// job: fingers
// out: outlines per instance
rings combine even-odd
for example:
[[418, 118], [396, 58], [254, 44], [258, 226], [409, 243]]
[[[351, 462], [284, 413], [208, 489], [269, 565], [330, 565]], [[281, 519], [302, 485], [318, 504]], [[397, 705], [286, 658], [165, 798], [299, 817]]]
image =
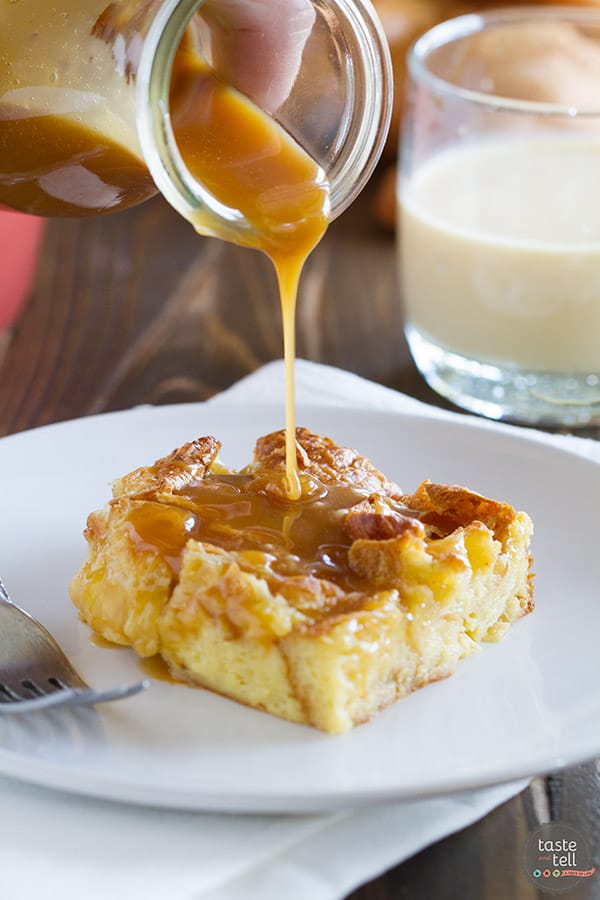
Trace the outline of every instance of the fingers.
[[244, 93], [267, 111], [273, 112], [286, 100], [293, 86], [300, 67], [303, 50], [313, 27], [315, 16], [310, 0], [207, 0], [202, 12], [204, 20], [210, 25], [212, 65], [224, 79]]

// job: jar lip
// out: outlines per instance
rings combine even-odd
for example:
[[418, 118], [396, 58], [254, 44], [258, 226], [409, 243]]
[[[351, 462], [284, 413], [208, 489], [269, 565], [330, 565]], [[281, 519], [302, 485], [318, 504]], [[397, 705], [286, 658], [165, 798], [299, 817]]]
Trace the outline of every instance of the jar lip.
[[363, 64], [363, 73], [355, 72], [355, 88], [362, 89], [361, 104], [361, 114], [357, 118], [356, 139], [351, 150], [343, 159], [338, 173], [334, 164], [331, 171], [326, 173], [331, 185], [332, 220], [338, 217], [355, 199], [369, 180], [383, 152], [389, 131], [393, 108], [394, 83], [391, 54], [382, 24], [372, 3], [368, 0], [334, 0], [333, 5], [346, 16], [361, 50], [360, 58]]
[[[253, 228], [240, 213], [220, 203], [190, 172], [178, 149], [169, 114], [169, 88], [175, 53], [184, 32], [195, 13], [202, 7], [204, 0], [164, 0], [154, 17], [143, 44], [137, 78], [137, 120], [139, 137], [145, 159], [156, 185], [170, 203], [187, 219], [203, 210], [207, 215], [207, 225], [202, 224], [202, 231], [235, 240], [253, 234]], [[313, 0], [316, 7], [331, 7], [338, 18], [347, 26], [357, 53], [348, 62], [356, 114], [350, 117], [349, 137], [344, 140], [339, 158], [326, 173], [331, 189], [331, 219], [335, 218], [354, 200], [372, 173], [385, 145], [392, 113], [393, 81], [391, 59], [383, 29], [370, 0]], [[211, 219], [215, 229], [210, 228]]]
[[541, 115], [546, 117], [593, 118], [600, 116], [600, 107], [588, 108], [506, 97], [456, 85], [431, 71], [427, 64], [427, 58], [434, 51], [457, 40], [480, 33], [488, 26], [529, 22], [551, 21], [593, 25], [598, 26], [600, 33], [600, 9], [570, 7], [566, 6], [547, 7], [525, 6], [457, 16], [433, 27], [415, 41], [408, 53], [408, 69], [413, 82], [426, 85], [429, 90], [439, 96], [453, 98], [500, 111]]

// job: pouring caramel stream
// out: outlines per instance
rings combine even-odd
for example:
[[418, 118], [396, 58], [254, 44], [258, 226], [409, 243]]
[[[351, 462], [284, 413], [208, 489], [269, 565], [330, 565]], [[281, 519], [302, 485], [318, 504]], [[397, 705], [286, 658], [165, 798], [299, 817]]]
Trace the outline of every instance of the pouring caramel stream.
[[[306, 259], [327, 229], [329, 208], [329, 186], [322, 169], [278, 124], [239, 93], [224, 83], [188, 48], [180, 52], [172, 84], [173, 126], [180, 152], [190, 172], [221, 202], [240, 211], [252, 226], [252, 233], [238, 241], [266, 252], [275, 267], [279, 289], [283, 324], [286, 383], [286, 487], [288, 498], [298, 500], [302, 493], [296, 458], [294, 370], [295, 348], [295, 312], [299, 279]], [[205, 226], [205, 216], [199, 212], [197, 226], [200, 232]]]

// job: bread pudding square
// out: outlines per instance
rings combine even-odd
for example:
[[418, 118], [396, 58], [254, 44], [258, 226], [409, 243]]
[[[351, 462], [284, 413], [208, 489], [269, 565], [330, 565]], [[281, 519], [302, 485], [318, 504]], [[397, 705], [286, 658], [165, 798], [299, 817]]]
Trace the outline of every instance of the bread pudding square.
[[533, 609], [530, 540], [533, 525], [527, 514], [461, 487], [424, 482], [409, 496], [355, 451], [303, 429], [297, 429], [297, 457], [302, 487], [301, 500], [288, 500], [285, 489], [285, 436], [283, 430], [258, 439], [251, 464], [234, 473], [218, 462], [219, 441], [205, 436], [114, 482], [112, 501], [89, 516], [85, 536], [89, 545], [88, 558], [71, 583], [71, 596], [83, 620], [105, 639], [132, 647], [141, 657], [160, 654], [175, 677], [284, 718], [339, 735], [417, 688], [452, 674], [459, 660], [479, 648], [482, 642], [499, 639], [514, 621]]

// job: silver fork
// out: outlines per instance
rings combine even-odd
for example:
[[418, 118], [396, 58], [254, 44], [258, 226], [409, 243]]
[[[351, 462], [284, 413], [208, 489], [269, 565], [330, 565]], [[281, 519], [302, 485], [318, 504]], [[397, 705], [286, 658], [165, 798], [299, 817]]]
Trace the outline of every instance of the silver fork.
[[45, 628], [35, 619], [12, 602], [0, 579], [0, 715], [26, 712], [63, 706], [84, 706], [122, 699], [135, 695], [149, 686], [148, 679], [129, 685], [122, 685], [108, 691], [98, 691], [90, 688], [74, 669], [56, 642]]

